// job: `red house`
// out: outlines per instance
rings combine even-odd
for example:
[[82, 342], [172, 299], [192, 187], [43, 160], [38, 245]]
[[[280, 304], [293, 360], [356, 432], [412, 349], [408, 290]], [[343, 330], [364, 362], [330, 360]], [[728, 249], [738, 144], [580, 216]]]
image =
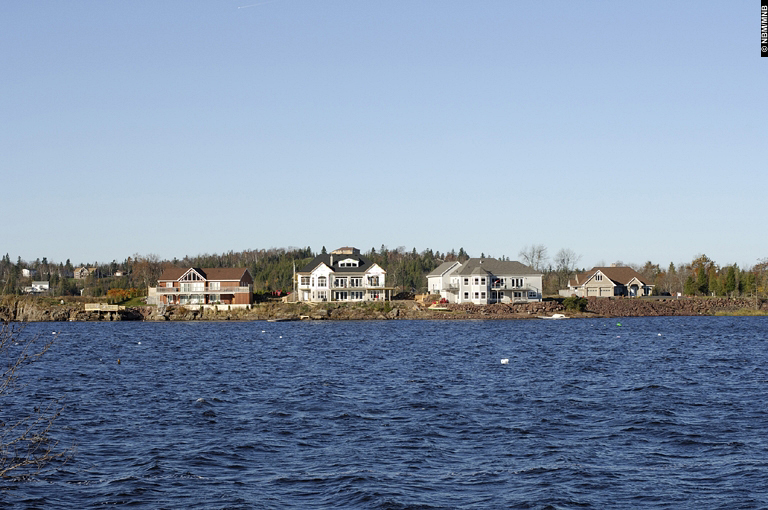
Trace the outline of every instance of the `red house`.
[[248, 269], [242, 268], [166, 268], [158, 280], [157, 289], [157, 296], [160, 304], [171, 305], [202, 306], [228, 305], [243, 307], [249, 307], [253, 302], [253, 279]]

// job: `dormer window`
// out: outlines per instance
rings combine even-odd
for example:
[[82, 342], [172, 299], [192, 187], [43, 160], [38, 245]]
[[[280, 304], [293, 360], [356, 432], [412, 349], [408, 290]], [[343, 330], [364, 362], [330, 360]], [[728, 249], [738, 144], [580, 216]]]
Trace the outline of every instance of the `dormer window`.
[[339, 267], [359, 267], [359, 262], [358, 260], [350, 259], [345, 259], [339, 262]]

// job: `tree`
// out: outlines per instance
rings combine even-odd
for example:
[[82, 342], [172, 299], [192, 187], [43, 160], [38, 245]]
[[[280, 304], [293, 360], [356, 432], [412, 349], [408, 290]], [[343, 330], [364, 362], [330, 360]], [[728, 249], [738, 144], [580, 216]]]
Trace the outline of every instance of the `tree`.
[[58, 335], [54, 335], [47, 341], [41, 342], [40, 335], [26, 335], [24, 331], [26, 325], [3, 322], [0, 332], [0, 359], [3, 365], [0, 380], [0, 478], [15, 478], [39, 474], [48, 468], [55, 462], [64, 462], [74, 454], [74, 446], [64, 449], [59, 449], [59, 441], [51, 438], [50, 434], [55, 421], [60, 415], [62, 407], [58, 400], [54, 400], [45, 405], [34, 406], [15, 398], [14, 390], [20, 389], [18, 382], [20, 372], [26, 367], [38, 361], [50, 348]]
[[546, 265], [546, 262], [548, 258], [547, 249], [544, 245], [539, 244], [524, 247], [519, 253], [518, 255], [523, 261], [527, 265], [537, 271], [541, 272]]
[[554, 261], [558, 278], [559, 287], [563, 288], [566, 286], [569, 279], [574, 273], [577, 265], [581, 257], [572, 250], [563, 248], [559, 250], [555, 256]]

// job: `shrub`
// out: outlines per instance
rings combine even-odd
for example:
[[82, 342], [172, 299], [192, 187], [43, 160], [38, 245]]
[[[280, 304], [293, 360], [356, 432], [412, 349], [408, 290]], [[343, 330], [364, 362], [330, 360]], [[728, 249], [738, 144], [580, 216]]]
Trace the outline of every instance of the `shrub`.
[[567, 311], [576, 312], [583, 312], [587, 310], [588, 300], [585, 298], [581, 298], [574, 296], [564, 298], [563, 305]]

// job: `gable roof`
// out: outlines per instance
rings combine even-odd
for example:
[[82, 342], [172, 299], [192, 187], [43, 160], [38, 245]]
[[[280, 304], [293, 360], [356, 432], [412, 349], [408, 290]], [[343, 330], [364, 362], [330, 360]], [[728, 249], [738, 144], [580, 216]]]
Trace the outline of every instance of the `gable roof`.
[[456, 265], [462, 266], [459, 262], [455, 261], [451, 261], [449, 262], [444, 262], [428, 274], [427, 277], [435, 277], [442, 276], [446, 273]]
[[620, 285], [627, 285], [635, 278], [644, 285], [650, 285], [644, 281], [644, 277], [632, 268], [624, 266], [618, 267], [595, 267], [585, 272], [576, 275], [575, 286], [581, 286], [587, 283], [599, 271], [615, 284]]
[[165, 268], [162, 274], [157, 281], [175, 281], [179, 279], [191, 269], [193, 269], [208, 281], [240, 281], [247, 271], [250, 275], [248, 268], [180, 268], [173, 267], [169, 268]]
[[469, 258], [456, 273], [461, 276], [486, 273], [498, 276], [506, 275], [537, 276], [542, 274], [536, 271], [532, 268], [517, 261], [502, 261], [492, 258]]
[[[324, 264], [330, 268], [334, 273], [364, 273], [376, 264], [365, 257], [358, 254], [338, 254], [332, 253], [330, 254], [322, 254], [318, 255], [311, 261], [301, 269], [298, 273], [309, 273], [316, 269], [320, 264]], [[350, 259], [358, 261], [358, 267], [340, 267], [339, 262], [348, 260]]]

